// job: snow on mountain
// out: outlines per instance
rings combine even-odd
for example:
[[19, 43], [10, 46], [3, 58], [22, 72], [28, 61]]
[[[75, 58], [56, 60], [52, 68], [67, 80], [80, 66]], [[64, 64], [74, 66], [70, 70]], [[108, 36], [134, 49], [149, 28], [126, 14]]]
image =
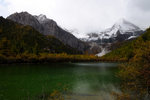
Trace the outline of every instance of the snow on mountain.
[[110, 52], [110, 51], [106, 49], [108, 48], [103, 48], [101, 52], [97, 54], [96, 55], [96, 56], [101, 57]]
[[81, 38], [88, 38], [88, 36], [84, 34], [80, 33], [79, 32], [77, 29], [71, 29], [69, 30], [65, 30], [67, 31], [74, 35], [76, 37], [80, 39]]
[[118, 30], [119, 30], [121, 34], [125, 34], [123, 33], [128, 32], [140, 31], [141, 29], [137, 26], [133, 24], [132, 23], [125, 20], [126, 19], [122, 19], [120, 20], [113, 25], [112, 28], [105, 30], [107, 31], [101, 32], [107, 34], [110, 36], [112, 36], [116, 34]]
[[141, 29], [137, 26], [128, 21], [124, 20], [126, 19], [122, 19], [118, 21], [113, 27], [114, 27], [118, 29], [122, 32], [129, 32], [140, 31]]
[[[119, 37], [117, 36], [120, 35], [124, 38], [126, 39], [127, 37], [127, 39], [131, 36], [136, 36], [140, 34], [138, 33], [142, 31], [139, 27], [124, 19], [121, 19], [115, 23], [111, 28], [105, 30], [98, 33], [94, 33], [96, 35], [92, 36], [93, 33], [90, 34], [87, 34], [88, 38], [86, 39], [81, 39], [84, 40], [89, 41], [93, 41], [107, 39]], [[125, 35], [127, 36], [122, 36]]]
[[100, 32], [89, 33], [87, 34], [87, 38], [81, 38], [82, 41], [85, 41], [91, 43], [96, 43], [97, 45], [97, 46], [101, 47], [101, 51], [97, 54], [95, 55], [100, 57], [110, 52], [111, 51], [111, 47], [113, 44], [113, 43], [126, 41], [132, 39], [133, 39], [139, 36], [143, 33], [143, 29], [142, 31], [139, 27], [124, 19], [121, 19], [115, 23], [112, 27]]
[[133, 39], [138, 37], [136, 36], [131, 36], [126, 40], [128, 40]]

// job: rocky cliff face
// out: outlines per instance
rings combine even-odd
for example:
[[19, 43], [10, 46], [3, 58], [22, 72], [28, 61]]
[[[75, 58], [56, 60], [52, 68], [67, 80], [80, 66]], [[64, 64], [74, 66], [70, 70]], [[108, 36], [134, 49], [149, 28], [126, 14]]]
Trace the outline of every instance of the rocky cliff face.
[[64, 30], [60, 27], [58, 26], [56, 22], [50, 19], [49, 19], [44, 15], [34, 16], [30, 14], [27, 12], [23, 12], [19, 13], [15, 13], [7, 17], [7, 19], [17, 22], [24, 25], [29, 25], [31, 26], [41, 33], [45, 35], [51, 35], [57, 38], [65, 44], [66, 44], [83, 52], [90, 47], [89, 46], [89, 45], [84, 42], [81, 41], [74, 36], [70, 33]]

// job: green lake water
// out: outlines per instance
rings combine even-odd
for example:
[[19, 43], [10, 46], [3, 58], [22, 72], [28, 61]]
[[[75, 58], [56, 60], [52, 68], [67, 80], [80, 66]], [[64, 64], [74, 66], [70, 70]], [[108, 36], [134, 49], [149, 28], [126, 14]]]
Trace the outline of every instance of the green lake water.
[[[0, 100], [35, 100], [39, 99], [40, 100], [44, 100], [43, 98], [41, 99], [39, 98], [44, 94], [48, 95], [51, 93], [55, 90], [62, 92], [65, 96], [66, 96], [66, 100], [91, 100], [93, 99], [91, 98], [96, 98], [92, 100], [114, 100], [110, 94], [112, 92], [119, 92], [119, 80], [116, 76], [117, 71], [118, 73], [117, 63], [57, 63], [53, 64], [30, 64], [0, 65]], [[69, 96], [70, 99], [67, 98]]]

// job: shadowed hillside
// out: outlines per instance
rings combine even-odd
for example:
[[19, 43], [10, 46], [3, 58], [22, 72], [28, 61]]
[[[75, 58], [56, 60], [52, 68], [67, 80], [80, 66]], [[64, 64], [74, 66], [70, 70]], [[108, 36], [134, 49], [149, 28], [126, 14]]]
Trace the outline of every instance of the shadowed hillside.
[[24, 26], [20, 24], [14, 22], [0, 17], [0, 53], [4, 55], [13, 55], [25, 53], [31, 53], [36, 54], [44, 52], [51, 53], [62, 53], [75, 54], [79, 53], [78, 51], [66, 45], [65, 45], [60, 41], [52, 36], [46, 36], [41, 34], [37, 31], [31, 27], [29, 26]]

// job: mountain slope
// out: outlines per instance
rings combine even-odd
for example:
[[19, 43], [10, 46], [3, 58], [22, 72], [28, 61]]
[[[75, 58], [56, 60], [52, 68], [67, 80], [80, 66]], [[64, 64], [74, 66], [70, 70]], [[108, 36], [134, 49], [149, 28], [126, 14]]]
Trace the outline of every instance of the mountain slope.
[[81, 41], [74, 36], [70, 33], [64, 30], [58, 26], [56, 22], [50, 19], [49, 19], [44, 15], [34, 16], [30, 14], [27, 12], [22, 12], [20, 13], [15, 13], [7, 17], [7, 19], [9, 19], [24, 25], [29, 25], [31, 26], [41, 33], [45, 35], [51, 35], [55, 37], [61, 41], [65, 44], [66, 44], [83, 52], [88, 48], [88, 45], [85, 43]]
[[138, 53], [140, 54], [141, 53], [142, 55], [142, 52], [138, 52], [138, 51], [142, 51], [142, 48], [148, 45], [149, 45], [150, 41], [150, 28], [148, 29], [147, 29], [145, 33], [136, 39], [132, 41], [128, 41], [128, 42], [123, 44], [121, 47], [116, 49], [102, 57], [102, 58], [106, 60], [106, 59], [109, 60], [130, 60], [132, 58]]
[[72, 54], [79, 53], [78, 51], [70, 47], [65, 45], [60, 41], [52, 36], [47, 36], [43, 35], [34, 29], [30, 26], [24, 26], [22, 25], [7, 19], [0, 17], [0, 54], [3, 54], [4, 52], [4, 56], [6, 54], [11, 55], [11, 53], [15, 54], [30, 53], [40, 53], [44, 52], [53, 53], [67, 53]]

